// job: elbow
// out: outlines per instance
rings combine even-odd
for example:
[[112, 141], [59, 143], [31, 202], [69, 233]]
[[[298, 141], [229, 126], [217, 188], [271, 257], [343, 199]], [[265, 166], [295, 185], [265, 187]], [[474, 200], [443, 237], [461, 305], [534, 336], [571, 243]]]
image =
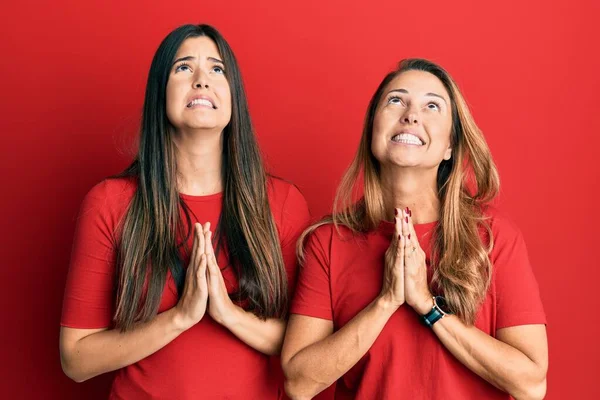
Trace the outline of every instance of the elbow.
[[81, 383], [85, 381], [86, 379], [82, 376], [74, 369], [70, 367], [66, 364], [63, 362], [61, 362], [63, 372], [66, 376], [72, 380], [77, 383]]
[[545, 372], [534, 380], [531, 380], [517, 388], [514, 393], [510, 393], [512, 397], [518, 400], [541, 400], [545, 398], [547, 389], [547, 383], [546, 374]]
[[288, 379], [287, 376], [284, 385], [285, 393], [289, 396], [291, 400], [309, 400], [313, 398], [316, 393], [312, 395], [311, 394], [307, 394], [305, 390], [303, 390], [302, 385], [296, 380]]
[[517, 398], [520, 399], [535, 400], [541, 400], [545, 398], [547, 389], [547, 381], [545, 377], [544, 379], [534, 384], [530, 384], [524, 391], [524, 395]]
[[281, 341], [274, 343], [270, 346], [269, 345], [264, 353], [270, 356], [279, 356], [281, 355], [282, 343]]
[[63, 372], [66, 376], [72, 380], [77, 383], [81, 383], [89, 379], [90, 377], [84, 375], [79, 369], [74, 366], [72, 361], [70, 361], [67, 355], [61, 354], [61, 365]]
[[284, 388], [288, 397], [293, 400], [310, 400], [327, 386], [323, 387], [313, 380], [305, 376], [300, 372], [293, 373], [288, 363], [283, 363], [282, 366], [285, 377]]

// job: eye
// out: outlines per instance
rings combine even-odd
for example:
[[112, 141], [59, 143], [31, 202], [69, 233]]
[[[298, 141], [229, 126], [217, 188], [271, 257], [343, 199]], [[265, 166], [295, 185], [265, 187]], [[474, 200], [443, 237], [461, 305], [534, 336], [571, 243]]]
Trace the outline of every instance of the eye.
[[223, 74], [225, 73], [224, 69], [220, 66], [215, 66], [212, 68], [212, 72], [213, 71], [219, 74]]
[[429, 102], [426, 107], [431, 110], [435, 111], [439, 111], [440, 109], [440, 107], [438, 103], [434, 102]]
[[390, 96], [387, 101], [388, 104], [402, 104], [402, 99], [400, 97], [396, 96]]
[[175, 70], [176, 73], [184, 71], [191, 71], [191, 70], [190, 66], [186, 63], [182, 63], [177, 66]]

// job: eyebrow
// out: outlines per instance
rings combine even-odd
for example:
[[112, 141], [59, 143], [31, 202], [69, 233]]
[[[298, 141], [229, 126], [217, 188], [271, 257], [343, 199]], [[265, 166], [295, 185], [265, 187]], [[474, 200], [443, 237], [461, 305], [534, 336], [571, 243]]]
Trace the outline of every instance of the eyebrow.
[[[430, 96], [437, 97], [441, 99], [446, 103], [447, 103], [445, 98], [442, 96], [438, 94], [431, 92], [427, 93], [426, 92], [425, 96]], [[409, 92], [405, 89], [393, 89], [388, 92], [388, 93], [397, 92], [405, 94], [409, 94]]]
[[[176, 59], [173, 63], [173, 65], [179, 62], [183, 61], [187, 61], [195, 59], [197, 57], [190, 56], [186, 56]], [[224, 65], [224, 63], [222, 60], [212, 57], [207, 57], [208, 60], [211, 61]]]

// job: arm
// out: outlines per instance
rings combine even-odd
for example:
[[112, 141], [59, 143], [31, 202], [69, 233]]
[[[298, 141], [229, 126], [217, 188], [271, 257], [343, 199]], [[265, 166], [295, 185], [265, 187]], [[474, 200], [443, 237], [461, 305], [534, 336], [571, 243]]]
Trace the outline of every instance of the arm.
[[60, 336], [60, 352], [62, 369], [67, 376], [77, 382], [81, 382], [106, 372], [116, 370], [132, 364], [154, 353], [172, 341], [185, 329], [174, 308], [157, 315], [152, 321], [137, 326], [131, 331], [123, 333], [116, 329], [81, 329], [61, 327]]
[[251, 312], [247, 311], [233, 303], [230, 298], [220, 269], [217, 263], [211, 240], [212, 232], [208, 229], [204, 232], [205, 238], [205, 252], [208, 261], [207, 272], [209, 298], [208, 311], [212, 318], [218, 323], [224, 326], [242, 341], [251, 347], [267, 355], [279, 354], [285, 332], [286, 324], [284, 320], [273, 318], [262, 320]]
[[192, 254], [187, 271], [183, 294], [176, 307], [157, 315], [149, 322], [138, 324], [132, 331], [122, 332], [117, 329], [78, 329], [61, 326], [60, 341], [60, 352], [62, 368], [66, 375], [77, 382], [81, 382], [103, 373], [115, 370], [132, 364], [156, 352], [172, 341], [184, 331], [197, 323], [204, 315], [206, 308], [207, 291], [206, 274], [206, 256], [196, 249], [204, 246], [201, 226], [197, 224]]
[[[385, 257], [385, 266], [383, 283], [380, 295], [338, 331], [333, 333], [333, 321], [294, 314], [290, 319], [282, 354], [282, 364], [286, 378], [286, 392], [294, 399], [311, 398], [329, 386], [347, 372], [365, 355], [379, 335], [390, 317], [404, 302], [403, 262], [404, 258], [403, 239], [399, 235], [400, 224], [397, 217], [396, 222], [397, 228]], [[312, 240], [307, 247], [305, 264], [299, 285], [298, 297], [304, 297], [313, 303], [321, 304], [321, 308], [330, 303], [329, 284], [329, 275], [327, 271], [328, 258], [318, 240]], [[306, 291], [306, 287], [311, 287], [310, 291]]]
[[498, 388], [508, 393], [516, 399], [543, 399], [546, 392], [546, 377], [548, 365], [548, 355], [546, 329], [544, 325], [525, 325], [501, 329], [497, 331], [497, 338], [492, 337], [473, 326], [466, 326], [457, 316], [450, 315], [441, 319], [433, 326], [433, 330], [445, 347], [464, 365], [479, 376]]
[[286, 321], [281, 319], [273, 318], [262, 320], [252, 313], [244, 310], [240, 306], [233, 305], [233, 308], [229, 315], [226, 319], [218, 321], [229, 330], [238, 338], [251, 347], [267, 355], [276, 355], [280, 353], [286, 327]]
[[[251, 347], [267, 355], [276, 355], [280, 353], [286, 329], [286, 323], [284, 319], [271, 318], [264, 320], [238, 306], [234, 305], [230, 300], [219, 269], [214, 257], [209, 257], [209, 280], [211, 289], [209, 311], [214, 319], [228, 329], [238, 338]], [[310, 217], [306, 201], [298, 189], [290, 184], [281, 210], [276, 205], [282, 203], [273, 197], [274, 212], [275, 219], [279, 222], [281, 242], [281, 249], [288, 276], [288, 291], [291, 298], [296, 277], [297, 263], [295, 255], [295, 247], [298, 237], [307, 225]], [[206, 251], [214, 256], [211, 246], [207, 246]], [[210, 241], [210, 236], [206, 242]]]
[[333, 334], [333, 321], [293, 314], [290, 318], [284, 346], [282, 353], [282, 366], [286, 377], [285, 390], [292, 399], [310, 399], [328, 387], [355, 365], [366, 353], [379, 335], [388, 320], [398, 307], [383, 299], [383, 297], [378, 297], [343, 327]]
[[[448, 350], [464, 365], [479, 376], [498, 388], [518, 399], [542, 399], [546, 391], [546, 376], [548, 365], [548, 351], [545, 325], [537, 324], [515, 326], [499, 329], [496, 333], [497, 339], [472, 326], [468, 326], [455, 316], [449, 314], [437, 322], [433, 327], [433, 331]], [[433, 301], [427, 285], [427, 272], [425, 262], [425, 254], [420, 248], [410, 215], [405, 213], [403, 221], [402, 235], [410, 234], [411, 240], [406, 241], [405, 258], [405, 283], [406, 302], [422, 316], [432, 309]], [[513, 275], [509, 280], [515, 280]], [[509, 294], [504, 292], [505, 297]]]

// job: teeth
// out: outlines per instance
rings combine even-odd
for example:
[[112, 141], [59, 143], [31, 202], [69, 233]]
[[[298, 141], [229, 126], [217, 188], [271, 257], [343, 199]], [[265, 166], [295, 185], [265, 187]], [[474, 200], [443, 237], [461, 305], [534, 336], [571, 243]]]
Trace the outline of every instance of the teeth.
[[205, 99], [194, 99], [190, 104], [189, 102], [188, 107], [191, 107], [195, 105], [203, 105], [208, 106], [212, 108], [213, 106], [213, 105], [209, 100]]
[[405, 133], [401, 133], [403, 134], [399, 134], [392, 137], [392, 141], [408, 144], [423, 145], [423, 142], [416, 136], [411, 134]]

